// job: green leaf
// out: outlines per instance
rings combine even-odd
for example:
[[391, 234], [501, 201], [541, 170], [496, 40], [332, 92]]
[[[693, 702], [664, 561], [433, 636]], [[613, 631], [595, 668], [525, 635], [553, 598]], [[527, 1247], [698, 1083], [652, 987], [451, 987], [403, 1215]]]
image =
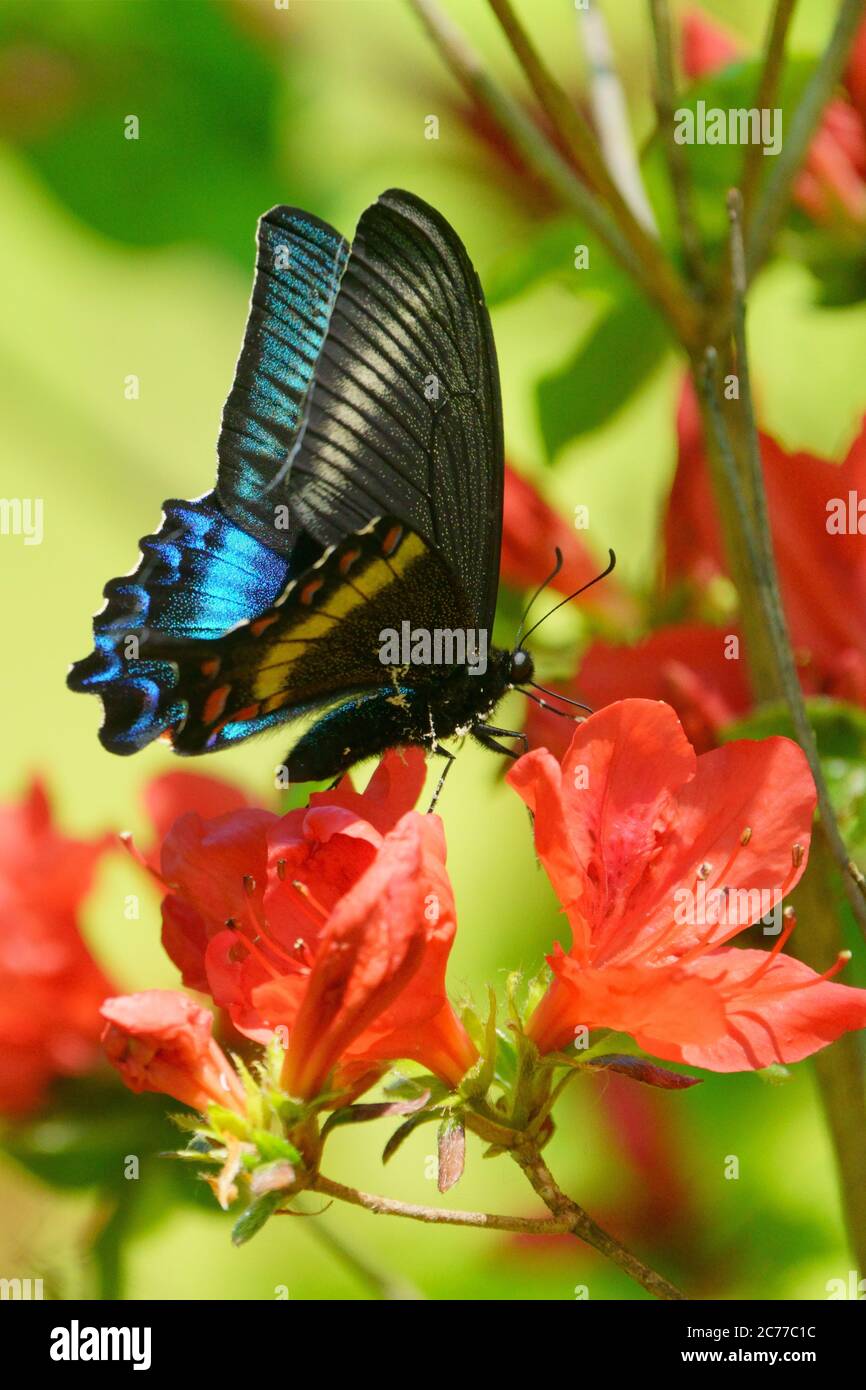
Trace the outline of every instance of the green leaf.
[[553, 460], [563, 447], [579, 436], [606, 423], [644, 383], [663, 358], [670, 341], [667, 329], [657, 312], [642, 299], [633, 294], [608, 309], [567, 363], [538, 383], [537, 392], [540, 425], [548, 461]]
[[383, 1149], [382, 1158], [383, 1166], [391, 1159], [406, 1139], [421, 1125], [435, 1121], [441, 1118], [441, 1110], [427, 1110], [415, 1113], [394, 1131]]
[[208, 1115], [213, 1127], [217, 1132], [230, 1134], [241, 1139], [249, 1139], [249, 1124], [245, 1117], [240, 1116], [234, 1111], [215, 1102], [211, 1102], [208, 1107]]
[[[728, 225], [726, 193], [741, 182], [744, 148], [742, 144], [694, 144], [682, 144], [692, 195], [692, 206], [704, 249], [711, 259], [718, 256], [727, 240]], [[704, 101], [707, 110], [720, 107], [723, 111], [753, 109], [763, 60], [754, 59], [737, 63], [702, 79], [677, 98], [677, 109], [696, 111], [698, 101]], [[657, 133], [648, 146], [642, 165], [645, 182], [657, 217], [662, 245], [681, 261], [678, 216], [672, 193], [663, 142]], [[790, 127], [793, 113], [805, 85], [815, 66], [813, 60], [792, 58], [786, 61], [775, 106], [782, 110], [781, 128], [783, 140]], [[763, 178], [769, 175], [777, 156], [761, 154]]]
[[483, 1053], [461, 1082], [460, 1094], [466, 1097], [484, 1097], [494, 1079], [495, 1073], [498, 1031], [497, 1026], [497, 1001], [494, 989], [488, 985], [488, 1016], [484, 1030], [484, 1044]]
[[301, 1163], [301, 1156], [297, 1149], [285, 1137], [260, 1129], [252, 1132], [250, 1138], [257, 1148], [262, 1158], [266, 1160], [286, 1160], [292, 1163]]
[[383, 1088], [389, 1096], [395, 1096], [401, 1099], [415, 1099], [426, 1092], [435, 1100], [439, 1100], [449, 1093], [449, 1088], [437, 1077], [431, 1073], [422, 1073], [410, 1076], [396, 1071], [390, 1075]]
[[816, 281], [816, 303], [823, 308], [844, 308], [860, 303], [866, 298], [866, 251], [861, 234], [854, 240], [849, 240], [835, 228], [817, 227], [798, 217], [794, 221], [804, 225], [786, 243], [793, 255], [802, 260]]
[[[249, 266], [255, 220], [268, 207], [284, 199], [286, 186], [279, 152], [291, 146], [290, 122], [300, 105], [293, 89], [292, 66], [282, 60], [279, 44], [261, 42], [217, 0], [178, 4], [171, 0], [137, 0], [132, 4], [83, 4], [78, 0], [56, 0], [48, 7], [35, 7], [26, 0], [7, 0], [0, 16], [0, 40], [11, 61], [10, 80], [27, 85], [26, 53], [39, 52], [47, 66], [47, 91], [33, 85], [32, 110], [22, 109], [20, 125], [7, 132], [57, 198], [79, 218], [105, 236], [140, 247], [197, 239]], [[292, 200], [302, 205], [312, 203], [293, 171]], [[125, 138], [125, 121], [129, 114], [139, 118], [138, 139]], [[37, 102], [45, 109], [34, 129]]]
[[[554, 279], [576, 293], [600, 292], [613, 296], [628, 292], [631, 283], [626, 273], [598, 241], [578, 219], [571, 217], [549, 223], [524, 244], [508, 252], [495, 266], [484, 283], [487, 302], [494, 307], [530, 290], [540, 283]], [[588, 247], [588, 264], [581, 269], [575, 265], [576, 251], [581, 247]]]
[[25, 1168], [47, 1184], [64, 1189], [93, 1186], [98, 1180], [105, 1188], [116, 1187], [125, 1190], [129, 1185], [123, 1175], [127, 1156], [136, 1156], [142, 1169], [151, 1171], [162, 1162], [161, 1153], [177, 1147], [178, 1135], [167, 1114], [165, 1097], [153, 1095], [135, 1095], [111, 1078], [90, 1076], [61, 1081], [54, 1087], [50, 1103], [36, 1115], [3, 1128], [3, 1147]]
[[496, 1079], [505, 1090], [509, 1089], [515, 1081], [517, 1072], [517, 1050], [513, 1033], [498, 1027], [497, 1032], [496, 1066], [495, 1075]]
[[271, 1191], [258, 1198], [245, 1210], [234, 1224], [231, 1237], [233, 1245], [240, 1246], [248, 1242], [263, 1226], [285, 1200], [284, 1194], [280, 1191]]

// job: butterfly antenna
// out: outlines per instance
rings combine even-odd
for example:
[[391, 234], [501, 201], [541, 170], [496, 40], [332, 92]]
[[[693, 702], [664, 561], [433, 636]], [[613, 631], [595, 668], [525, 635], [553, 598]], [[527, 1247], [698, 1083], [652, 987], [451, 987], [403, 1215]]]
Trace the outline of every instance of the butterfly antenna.
[[541, 594], [552, 582], [562, 569], [563, 561], [563, 554], [559, 547], [555, 547], [555, 565], [552, 571], [538, 587], [527, 605], [522, 617], [515, 639], [515, 649], [521, 645], [521, 635], [531, 609]]
[[535, 623], [523, 637], [524, 642], [535, 631], [554, 613], [560, 608], [580, 595], [608, 576], [614, 570], [616, 563], [615, 551], [609, 549], [609, 562], [606, 568], [592, 579], [583, 585], [571, 594], [561, 600]]
[[[542, 699], [531, 690], [518, 686], [516, 690], [544, 709], [558, 716], [577, 722], [582, 722], [579, 716], [573, 716]], [[592, 713], [591, 708], [554, 691], [549, 691], [548, 693], [559, 699]], [[538, 685], [537, 689], [545, 689]]]
[[[593, 712], [592, 708], [586, 704], [564, 695], [559, 692], [543, 686], [533, 681], [530, 684], [532, 688], [556, 699], [585, 711], [590, 714]], [[527, 690], [522, 692], [526, 694], [530, 694]], [[559, 713], [564, 713], [561, 711], [553, 711]], [[538, 702], [544, 704], [543, 700]], [[549, 705], [544, 707], [551, 708]]]

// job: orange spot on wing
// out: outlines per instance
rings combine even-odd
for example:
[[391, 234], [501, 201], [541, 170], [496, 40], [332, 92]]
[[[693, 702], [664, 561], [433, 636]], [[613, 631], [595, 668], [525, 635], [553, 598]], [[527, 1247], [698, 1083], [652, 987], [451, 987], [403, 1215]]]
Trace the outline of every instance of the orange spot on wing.
[[340, 574], [345, 576], [361, 554], [360, 548], [352, 548], [344, 553], [340, 558], [338, 566]]
[[396, 524], [388, 530], [382, 542], [382, 552], [387, 556], [392, 555], [399, 545], [402, 538], [404, 528], [400, 525]]
[[227, 684], [218, 687], [210, 692], [205, 702], [202, 714], [203, 724], [209, 725], [216, 721], [222, 714], [231, 690], [231, 685]]
[[279, 613], [267, 613], [250, 623], [249, 630], [254, 637], [257, 637], [269, 627], [279, 620]]
[[261, 707], [259, 702], [249, 705], [236, 712], [233, 716], [233, 722], [243, 722], [256, 716], [259, 712]]
[[317, 577], [306, 584], [300, 592], [299, 599], [300, 603], [306, 605], [310, 605], [315, 595], [323, 585], [325, 581], [323, 577]]
[[218, 673], [221, 664], [220, 657], [205, 660], [201, 663], [200, 670], [202, 675], [208, 678], [212, 678]]

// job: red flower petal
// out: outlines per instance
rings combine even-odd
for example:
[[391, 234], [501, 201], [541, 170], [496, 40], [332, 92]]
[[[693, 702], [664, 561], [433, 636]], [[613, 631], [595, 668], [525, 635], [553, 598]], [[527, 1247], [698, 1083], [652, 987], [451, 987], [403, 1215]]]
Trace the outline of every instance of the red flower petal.
[[721, 1037], [707, 1044], [676, 1029], [643, 1038], [642, 1045], [655, 1055], [720, 1072], [762, 1068], [775, 1063], [793, 1063], [813, 1054], [846, 1032], [866, 1027], [866, 990], [823, 980], [805, 964], [785, 954], [776, 955], [769, 964], [767, 952], [742, 949], [728, 949], [712, 953], [688, 968], [691, 975], [706, 982], [724, 1003], [725, 1023]]
[[681, 969], [627, 965], [606, 965], [598, 969], [583, 966], [575, 959], [560, 953], [549, 959], [556, 978], [529, 1020], [527, 1032], [542, 1052], [561, 1049], [574, 1040], [577, 1030], [603, 1027], [631, 1034], [645, 1049], [669, 1060], [685, 1060], [648, 1044], [646, 1038], [683, 1037], [708, 1045], [717, 1040], [724, 1028], [724, 1011], [710, 985]]
[[244, 1091], [240, 1080], [212, 1038], [212, 1016], [180, 991], [152, 990], [105, 1000], [101, 1010], [105, 1025], [102, 1040], [107, 1059], [120, 1071], [126, 1085], [135, 1092], [150, 1091], [165, 1093], [199, 1110], [204, 1110], [211, 1100], [245, 1113]]
[[413, 809], [423, 789], [426, 775], [426, 762], [423, 750], [416, 746], [387, 752], [379, 763], [363, 793], [355, 792], [350, 776], [343, 777], [336, 787], [324, 792], [314, 793], [310, 798], [310, 806], [330, 806], [348, 809], [384, 834], [391, 830], [406, 812]]
[[[431, 934], [426, 913], [429, 886], [425, 873], [425, 854], [431, 850], [431, 837], [440, 833], [428, 819], [410, 811], [384, 840], [374, 863], [339, 902], [325, 925], [303, 999], [292, 1028], [283, 1079], [291, 1093], [309, 1097], [321, 1090], [330, 1071], [366, 1029], [375, 1023], [422, 970]], [[276, 979], [254, 991], [253, 1002], [265, 1014], [275, 1018], [284, 1004], [284, 982]], [[435, 966], [421, 975], [429, 1005], [430, 976], [436, 973]], [[450, 945], [449, 927], [442, 928], [446, 945]], [[418, 1034], [423, 1034], [425, 1019], [418, 1018]], [[352, 1061], [358, 1060], [359, 1048], [353, 1049]], [[394, 1021], [403, 1022], [399, 1011]]]
[[179, 770], [154, 776], [145, 786], [142, 796], [145, 809], [154, 829], [154, 850], [144, 856], [156, 865], [159, 861], [156, 852], [176, 821], [189, 812], [194, 812], [205, 820], [246, 808], [251, 800], [238, 788], [213, 776]]
[[[553, 589], [567, 596], [594, 579], [603, 567], [582, 542], [575, 529], [547, 503], [533, 484], [506, 463], [500, 572], [502, 582], [516, 588], [536, 588], [551, 575], [558, 548], [563, 558], [562, 568], [550, 583]], [[613, 576], [593, 587], [579, 601], [588, 608], [624, 622], [631, 621], [635, 615], [635, 605]]]
[[589, 959], [593, 929], [606, 917], [617, 918], [638, 882], [658, 853], [660, 841], [673, 816], [673, 793], [695, 773], [696, 757], [672, 709], [664, 704], [642, 700], [626, 700], [606, 707], [578, 726], [561, 768], [545, 750], [537, 750], [520, 759], [507, 778], [535, 814], [536, 850], [571, 921], [576, 955]]
[[117, 841], [108, 834], [84, 841], [65, 836], [54, 824], [47, 794], [41, 782], [36, 779], [21, 801], [0, 808], [0, 910], [4, 926], [0, 938], [0, 1049], [0, 1113], [21, 1113], [38, 1105], [55, 1076], [85, 1072], [98, 1059], [99, 1004], [115, 988], [90, 953], [80, 931], [78, 915], [101, 858]]
[[[676, 710], [688, 738], [698, 752], [717, 746], [719, 731], [749, 709], [752, 703], [744, 659], [729, 659], [725, 650], [732, 631], [698, 624], [685, 624], [656, 631], [633, 646], [595, 640], [588, 649], [574, 677], [559, 687], [564, 693], [587, 703], [596, 710], [619, 700], [635, 697], [665, 701]], [[574, 732], [573, 723], [534, 704], [529, 711], [525, 726], [532, 747], [544, 746], [561, 758]]]
[[686, 77], [695, 78], [720, 70], [739, 58], [741, 50], [740, 44], [726, 30], [696, 9], [683, 15], [682, 28], [682, 66]]

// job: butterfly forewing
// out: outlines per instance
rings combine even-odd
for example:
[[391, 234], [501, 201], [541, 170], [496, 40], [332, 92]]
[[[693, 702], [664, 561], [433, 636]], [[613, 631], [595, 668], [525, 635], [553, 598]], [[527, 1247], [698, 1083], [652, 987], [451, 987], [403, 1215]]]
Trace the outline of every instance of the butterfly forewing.
[[436, 548], [458, 578], [469, 599], [473, 624], [491, 627], [498, 583], [503, 477], [501, 405], [494, 343], [478, 277], [456, 233], [437, 212], [410, 194], [395, 190], [385, 194], [362, 215], [333, 307], [306, 410], [305, 425], [279, 491], [303, 526], [323, 544], [333, 544], [377, 515], [395, 514]]

